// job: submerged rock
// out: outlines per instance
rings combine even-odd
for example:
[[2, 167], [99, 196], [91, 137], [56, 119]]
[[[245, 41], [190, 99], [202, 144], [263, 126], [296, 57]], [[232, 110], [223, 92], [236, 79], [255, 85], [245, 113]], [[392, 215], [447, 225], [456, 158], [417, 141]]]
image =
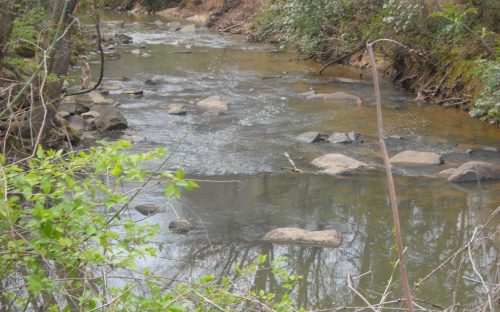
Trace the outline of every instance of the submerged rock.
[[343, 101], [347, 101], [354, 102], [359, 105], [363, 103], [360, 97], [344, 92], [335, 92], [333, 93], [320, 93], [313, 95], [307, 97], [307, 99], [317, 99], [326, 100]]
[[142, 204], [137, 206], [136, 205], [135, 209], [142, 214], [146, 216], [147, 216], [160, 212], [161, 209], [160, 206], [159, 206], [155, 204]]
[[161, 84], [166, 82], [166, 81], [162, 76], [156, 75], [152, 77], [147, 79], [145, 82], [146, 85], [151, 85], [153, 86]]
[[444, 162], [441, 155], [433, 152], [422, 152], [409, 150], [405, 151], [399, 153], [391, 158], [389, 162], [394, 163], [416, 165], [438, 165]]
[[195, 32], [196, 30], [196, 26], [194, 24], [190, 24], [190, 25], [183, 26], [179, 31], [184, 32]]
[[198, 102], [197, 105], [209, 108], [223, 110], [227, 110], [230, 103], [230, 102], [224, 99], [220, 96], [211, 96], [209, 97], [204, 99]]
[[167, 113], [171, 115], [186, 115], [187, 111], [185, 106], [182, 104], [170, 104], [167, 109]]
[[334, 248], [340, 246], [342, 242], [342, 234], [333, 229], [320, 231], [309, 231], [304, 229], [296, 228], [279, 228], [271, 231], [267, 233], [263, 236], [263, 240], [274, 243], [293, 244], [310, 244]]
[[195, 229], [194, 228], [193, 224], [189, 221], [185, 219], [178, 219], [169, 223], [169, 230], [175, 233], [182, 234], [186, 233], [193, 229]]
[[123, 93], [130, 95], [134, 95], [138, 96], [139, 95], [143, 95], [143, 90], [136, 88], [127, 88], [129, 89], [125, 89], [124, 88]]
[[500, 166], [485, 162], [477, 161], [472, 161], [463, 164], [457, 168], [453, 169], [448, 169], [448, 182], [462, 182], [482, 180], [496, 180], [500, 179]]

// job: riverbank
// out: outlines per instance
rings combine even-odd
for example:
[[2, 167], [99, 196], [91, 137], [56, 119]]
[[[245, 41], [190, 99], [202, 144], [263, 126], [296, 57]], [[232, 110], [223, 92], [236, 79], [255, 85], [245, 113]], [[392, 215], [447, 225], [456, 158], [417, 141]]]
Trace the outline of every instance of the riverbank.
[[498, 111], [499, 94], [498, 77], [500, 69], [494, 49], [498, 34], [498, 27], [494, 22], [499, 16], [494, 3], [467, 7], [455, 1], [438, 1], [431, 4], [417, 2], [413, 5], [404, 6], [404, 2], [390, 1], [382, 5], [372, 5], [334, 1], [313, 1], [307, 5], [298, 1], [279, 1], [271, 4], [267, 1], [197, 1], [185, 0], [177, 7], [158, 12], [160, 16], [171, 18], [184, 18], [200, 24], [205, 24], [221, 32], [244, 34], [251, 41], [266, 41], [297, 49], [301, 57], [314, 60], [328, 65], [345, 64], [368, 70], [369, 63], [365, 45], [367, 41], [382, 38], [389, 38], [404, 44], [407, 48], [390, 43], [379, 43], [376, 48], [379, 69], [397, 86], [414, 92], [416, 101], [430, 102], [449, 108], [460, 108], [483, 120], [498, 124], [500, 118]]

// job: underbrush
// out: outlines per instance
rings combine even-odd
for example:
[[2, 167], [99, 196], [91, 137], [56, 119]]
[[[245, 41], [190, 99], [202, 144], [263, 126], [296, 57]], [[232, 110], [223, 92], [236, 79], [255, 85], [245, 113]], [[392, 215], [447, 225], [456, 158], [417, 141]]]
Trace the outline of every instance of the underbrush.
[[499, 123], [498, 104], [500, 100], [494, 78], [498, 77], [499, 59], [500, 51], [498, 47], [499, 40], [497, 22], [500, 18], [500, 3], [487, 1], [478, 4], [455, 1], [438, 1], [428, 4], [422, 1], [391, 0], [376, 1], [315, 0], [306, 2], [298, 0], [273, 0], [255, 21], [253, 30], [258, 33], [259, 39], [271, 39], [278, 38], [282, 45], [296, 47], [304, 57], [324, 62], [347, 60], [364, 52], [364, 42], [381, 38], [393, 39], [409, 47], [404, 49], [390, 45], [379, 45], [378, 53], [389, 58], [393, 64], [389, 77], [402, 86], [419, 94], [419, 98], [435, 102], [448, 107], [461, 107], [470, 111], [471, 115], [476, 116], [493, 123]]

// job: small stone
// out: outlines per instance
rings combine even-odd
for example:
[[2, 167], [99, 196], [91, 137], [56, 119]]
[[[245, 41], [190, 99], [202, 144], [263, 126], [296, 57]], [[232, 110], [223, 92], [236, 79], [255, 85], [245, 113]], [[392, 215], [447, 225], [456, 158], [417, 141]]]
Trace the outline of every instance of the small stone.
[[160, 206], [159, 206], [155, 204], [143, 204], [136, 206], [135, 209], [142, 214], [146, 216], [148, 216], [156, 213], [160, 211], [161, 210]]
[[143, 52], [139, 49], [133, 49], [135, 50], [131, 50], [131, 54], [139, 55]]
[[130, 95], [143, 95], [143, 90], [136, 88], [127, 88], [129, 89], [125, 89], [124, 88], [123, 93]]
[[181, 104], [170, 104], [167, 109], [167, 113], [171, 115], [186, 115], [187, 111], [185, 106]]
[[169, 223], [169, 230], [175, 233], [180, 234], [184, 234], [195, 228], [194, 227], [193, 224], [189, 221], [185, 219], [178, 219]]
[[469, 148], [464, 152], [469, 155], [470, 155], [476, 152], [472, 149], [470, 148]]

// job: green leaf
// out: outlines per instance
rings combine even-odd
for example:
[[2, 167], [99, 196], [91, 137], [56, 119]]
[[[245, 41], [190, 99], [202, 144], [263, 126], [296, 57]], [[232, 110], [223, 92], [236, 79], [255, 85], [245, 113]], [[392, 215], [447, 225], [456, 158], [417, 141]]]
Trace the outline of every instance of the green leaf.
[[209, 275], [203, 276], [200, 280], [200, 284], [206, 284], [210, 282], [214, 279], [214, 276], [210, 274]]
[[167, 311], [170, 312], [185, 312], [189, 310], [185, 307], [177, 304], [172, 304], [167, 307]]

